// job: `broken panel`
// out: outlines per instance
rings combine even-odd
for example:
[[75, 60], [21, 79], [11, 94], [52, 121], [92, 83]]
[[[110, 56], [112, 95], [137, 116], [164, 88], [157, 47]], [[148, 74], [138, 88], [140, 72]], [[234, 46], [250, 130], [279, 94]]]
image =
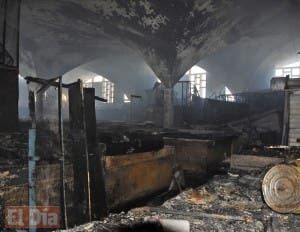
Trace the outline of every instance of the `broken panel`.
[[[29, 167], [29, 173], [33, 173], [38, 177], [42, 176], [47, 182], [42, 185], [33, 182], [29, 192], [29, 197], [30, 199], [32, 194], [37, 197], [33, 198], [36, 202], [31, 201], [31, 205], [42, 206], [54, 206], [59, 207], [60, 213], [60, 218], [61, 226], [64, 227], [65, 219], [65, 210], [66, 206], [65, 202], [68, 202], [69, 209], [72, 205], [72, 201], [65, 200], [66, 197], [70, 198], [72, 190], [73, 179], [72, 177], [73, 173], [71, 164], [65, 164], [64, 153], [63, 126], [62, 119], [64, 118], [63, 99], [61, 89], [57, 78], [52, 79], [43, 83], [42, 84], [35, 80], [27, 79], [30, 93], [32, 97], [30, 103], [31, 109], [35, 109], [35, 111], [31, 110], [32, 126], [36, 132], [35, 155], [32, 159], [36, 162]], [[48, 176], [54, 176], [50, 181]], [[43, 192], [43, 195], [39, 196], [39, 192]], [[36, 170], [30, 170], [31, 166]]]

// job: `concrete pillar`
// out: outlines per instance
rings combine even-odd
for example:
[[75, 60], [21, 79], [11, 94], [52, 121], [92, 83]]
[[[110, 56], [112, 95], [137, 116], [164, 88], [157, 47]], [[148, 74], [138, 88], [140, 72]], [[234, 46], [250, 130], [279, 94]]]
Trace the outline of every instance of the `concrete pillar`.
[[1, 81], [0, 88], [0, 132], [5, 132], [14, 131], [18, 129], [18, 100], [19, 96], [18, 93], [19, 89], [18, 84], [18, 70], [14, 68], [0, 67], [0, 77]]
[[164, 100], [163, 98], [164, 106], [164, 117], [163, 124], [164, 128], [170, 128], [173, 126], [174, 122], [174, 114], [173, 97], [173, 88], [165, 88], [164, 91]]

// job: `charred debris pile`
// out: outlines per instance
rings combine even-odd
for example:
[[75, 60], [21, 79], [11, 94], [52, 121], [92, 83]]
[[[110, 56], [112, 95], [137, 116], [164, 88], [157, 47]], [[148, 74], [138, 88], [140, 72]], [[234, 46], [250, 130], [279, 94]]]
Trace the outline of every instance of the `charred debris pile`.
[[[96, 222], [80, 226], [68, 231], [72, 232], [87, 231], [184, 231], [184, 221], [189, 222], [190, 231], [262, 231], [297, 231], [300, 227], [300, 220], [298, 216], [293, 214], [280, 214], [273, 211], [264, 203], [261, 192], [261, 183], [265, 172], [257, 171], [248, 172], [242, 171], [230, 171], [225, 175], [216, 175], [204, 185], [193, 189], [189, 188], [172, 198], [166, 201], [160, 206], [153, 206], [150, 201], [148, 206], [133, 209], [127, 212], [122, 212], [118, 214], [111, 214], [103, 220]], [[173, 230], [167, 230], [171, 227], [164, 227], [166, 218], [170, 220]]]

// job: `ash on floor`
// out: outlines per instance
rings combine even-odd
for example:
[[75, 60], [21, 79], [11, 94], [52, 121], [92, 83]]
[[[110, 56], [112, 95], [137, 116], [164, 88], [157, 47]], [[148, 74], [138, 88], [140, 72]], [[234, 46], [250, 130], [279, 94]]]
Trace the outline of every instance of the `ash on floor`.
[[[146, 207], [133, 209], [126, 213], [115, 214], [111, 214], [102, 221], [90, 223], [67, 231], [72, 232], [79, 231], [162, 231], [158, 228], [153, 230], [135, 230], [136, 226], [153, 219], [178, 219], [190, 221], [191, 231], [237, 231], [241, 232], [246, 231], [290, 231], [300, 231], [300, 215], [289, 214], [287, 215], [275, 213], [263, 202], [261, 191], [261, 182], [264, 174], [244, 173], [235, 174], [229, 173], [226, 175], [219, 175], [215, 176], [206, 184], [194, 189], [188, 189], [175, 197], [166, 201], [161, 207]], [[120, 230], [120, 226], [124, 228]]]

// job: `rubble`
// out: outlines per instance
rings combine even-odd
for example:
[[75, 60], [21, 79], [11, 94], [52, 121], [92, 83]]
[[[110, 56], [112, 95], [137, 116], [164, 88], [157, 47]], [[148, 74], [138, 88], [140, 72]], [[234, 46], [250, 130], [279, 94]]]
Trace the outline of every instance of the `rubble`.
[[[126, 213], [122, 212], [119, 214], [111, 214], [102, 221], [90, 223], [84, 226], [69, 230], [69, 232], [82, 231], [100, 231], [105, 227], [132, 226], [137, 223], [142, 223], [152, 218], [186, 220], [190, 222], [192, 231], [238, 231], [242, 232], [247, 231], [300, 231], [300, 216], [292, 214], [279, 214], [273, 211], [263, 202], [261, 190], [261, 186], [263, 174], [254, 171], [250, 172], [229, 173], [225, 175], [216, 175], [207, 183], [197, 188], [186, 190], [180, 194], [166, 201], [160, 207], [147, 207], [132, 209]], [[134, 230], [125, 230], [128, 231], [136, 231]]]
[[[0, 217], [4, 219], [4, 211], [6, 203], [5, 200], [6, 195], [9, 191], [13, 191], [12, 187], [10, 190], [9, 186], [16, 186], [15, 190], [17, 187], [22, 181], [26, 180], [26, 171], [23, 167], [14, 166], [13, 168], [1, 167], [0, 170]], [[0, 220], [0, 228], [4, 228], [4, 220]]]
[[252, 170], [263, 170], [268, 167], [285, 162], [285, 158], [267, 157], [263, 156], [245, 155], [231, 155], [230, 164], [232, 169]]
[[[23, 132], [17, 132], [13, 133], [0, 133], [0, 149], [1, 157], [16, 161], [13, 163], [15, 164], [15, 162], [20, 162], [22, 159], [26, 159], [27, 155], [27, 149], [28, 138], [27, 133]], [[4, 164], [8, 162], [4, 159], [0, 159], [0, 164]]]
[[112, 155], [119, 155], [124, 154], [139, 153], [153, 151], [157, 151], [163, 148], [164, 144], [163, 139], [161, 135], [154, 132], [149, 132], [142, 130], [133, 130], [125, 129], [118, 127], [113, 127], [105, 130], [98, 129], [98, 142], [106, 144], [106, 154], [111, 156]]
[[[169, 219], [176, 220], [185, 220], [190, 223], [191, 231], [274, 231], [291, 231], [295, 228], [300, 227], [300, 222], [297, 215], [283, 215], [273, 212], [263, 201], [261, 193], [261, 186], [262, 178], [269, 164], [257, 171], [248, 172], [233, 170], [225, 175], [216, 175], [206, 183], [198, 187], [184, 190], [176, 196], [168, 200], [169, 194], [161, 194], [163, 200], [157, 199], [161, 196], [155, 196], [156, 199], [143, 208], [139, 208], [118, 214], [111, 214], [105, 219], [77, 227], [68, 231], [141, 231], [142, 226], [147, 231], [163, 231], [159, 220]], [[156, 128], [148, 128], [143, 131], [138, 126], [134, 128], [131, 124], [131, 129], [123, 128], [116, 134], [111, 131], [111, 135], [121, 135], [126, 134], [129, 139], [126, 153], [135, 153], [142, 149], [156, 150], [160, 145], [151, 146], [151, 141], [162, 142], [161, 137], [167, 135], [174, 137], [216, 138], [220, 140], [222, 138], [231, 139], [237, 135], [233, 133], [226, 133], [226, 129], [217, 133], [208, 127], [195, 130], [167, 130], [163, 131]], [[14, 164], [27, 162], [27, 133], [19, 132], [19, 133], [0, 135], [0, 139], [10, 159], [1, 159], [2, 167], [0, 171], [0, 187], [11, 186], [27, 183], [27, 170], [20, 165], [15, 170], [10, 167]], [[267, 157], [271, 159], [278, 159], [284, 163], [299, 157], [299, 148], [275, 146], [251, 145], [245, 146], [237, 156], [240, 163], [245, 161], [239, 158], [254, 155], [261, 158]], [[65, 128], [65, 138], [67, 159], [70, 159], [69, 131]], [[0, 194], [0, 201], [3, 201], [4, 190]], [[52, 160], [58, 159], [52, 151]], [[107, 133], [98, 127], [99, 133]], [[144, 138], [136, 143], [135, 138]], [[5, 165], [9, 165], [10, 169], [5, 169]], [[128, 150], [131, 146], [135, 149]], [[159, 202], [159, 205], [152, 202]], [[108, 126], [107, 130], [112, 127]]]

